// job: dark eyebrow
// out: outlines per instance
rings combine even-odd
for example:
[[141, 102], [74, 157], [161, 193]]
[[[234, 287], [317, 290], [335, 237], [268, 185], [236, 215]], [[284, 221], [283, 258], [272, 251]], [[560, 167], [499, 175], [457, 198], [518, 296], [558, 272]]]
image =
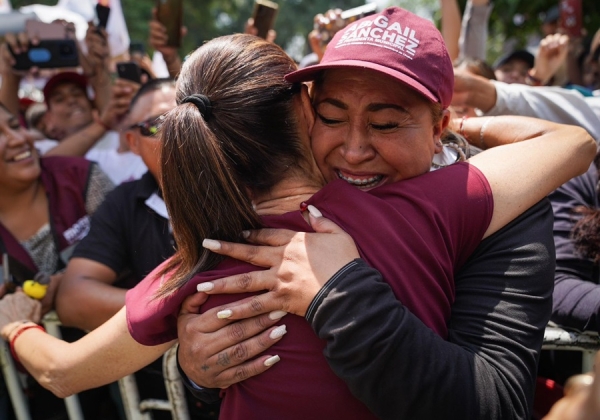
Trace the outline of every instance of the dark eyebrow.
[[331, 98], [327, 98], [323, 100], [316, 104], [318, 106], [324, 103], [327, 103], [332, 105], [336, 107], [344, 110], [348, 110], [348, 106], [342, 102], [338, 100]]

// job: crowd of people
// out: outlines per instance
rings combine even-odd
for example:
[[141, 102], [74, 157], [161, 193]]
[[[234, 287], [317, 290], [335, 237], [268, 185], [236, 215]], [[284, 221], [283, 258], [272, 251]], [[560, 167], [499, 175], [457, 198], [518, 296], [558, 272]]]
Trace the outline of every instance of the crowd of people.
[[[113, 382], [135, 373], [141, 398], [166, 398], [160, 355], [175, 345], [190, 418], [469, 419], [595, 418], [600, 415], [599, 381], [567, 379], [580, 372], [580, 362], [540, 349], [548, 322], [580, 331], [600, 332], [600, 212], [598, 143], [600, 135], [600, 36], [571, 38], [557, 29], [554, 8], [545, 15], [542, 38], [535, 50], [514, 48], [489, 65], [486, 48], [488, 20], [493, 6], [488, 0], [468, 0], [462, 16], [456, 0], [441, 0], [441, 28], [403, 8], [390, 7], [339, 27], [325, 45], [319, 25], [341, 19], [341, 9], [317, 16], [308, 42], [314, 50], [298, 64], [277, 44], [275, 31], [260, 39], [250, 18], [243, 33], [220, 37], [201, 44], [183, 60], [154, 13], [149, 25], [149, 45], [163, 56], [169, 77], [155, 77], [148, 57], [129, 56], [143, 75], [137, 81], [114, 77], [106, 30], [90, 23], [79, 56], [80, 68], [31, 71], [46, 76], [41, 103], [19, 96], [27, 73], [15, 70], [16, 56], [40, 42], [30, 33], [6, 34], [0, 49], [0, 240], [5, 276], [0, 295], [0, 333], [26, 378], [32, 419], [69, 418], [61, 399], [78, 392], [86, 420], [116, 418], [123, 413]], [[54, 310], [62, 325], [64, 341], [44, 332], [41, 317]], [[565, 386], [565, 397], [558, 402], [540, 391], [540, 376]], [[0, 386], [0, 418], [12, 418], [9, 395]], [[43, 293], [33, 296], [24, 285], [34, 278]], [[152, 417], [169, 419], [170, 413], [157, 411]]]

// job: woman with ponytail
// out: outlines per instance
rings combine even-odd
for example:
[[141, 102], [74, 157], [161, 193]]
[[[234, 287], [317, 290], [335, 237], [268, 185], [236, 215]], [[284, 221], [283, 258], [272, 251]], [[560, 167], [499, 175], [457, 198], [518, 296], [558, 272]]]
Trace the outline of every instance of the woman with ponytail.
[[[476, 155], [470, 163], [459, 163], [439, 171], [428, 172], [434, 153], [441, 153], [440, 137], [449, 123], [445, 96], [438, 101], [420, 95], [393, 78], [387, 87], [404, 105], [384, 106], [402, 114], [402, 121], [412, 119], [407, 140], [414, 149], [413, 177], [404, 177], [390, 168], [389, 182], [365, 193], [342, 178], [327, 184], [311, 151], [310, 133], [317, 123], [306, 86], [286, 81], [283, 76], [295, 70], [295, 63], [277, 46], [251, 35], [235, 35], [213, 39], [194, 52], [184, 63], [177, 85], [178, 106], [168, 114], [162, 127], [162, 188], [178, 247], [176, 254], [128, 293], [126, 307], [106, 323], [75, 343], [63, 343], [29, 324], [11, 323], [1, 329], [22, 364], [47, 388], [61, 396], [114, 380], [141, 368], [173, 345], [177, 337], [176, 319], [182, 301], [200, 285], [224, 276], [252, 271], [258, 268], [213, 254], [202, 246], [203, 239], [238, 240], [243, 231], [262, 226], [309, 232], [305, 208], [318, 215], [317, 207], [355, 238], [361, 256], [385, 275], [394, 291], [430, 330], [430, 335], [443, 339], [447, 334], [446, 322], [454, 299], [453, 275], [481, 240], [500, 229], [559, 185], [587, 168], [596, 146], [582, 129], [545, 123], [540, 130], [531, 119], [499, 120], [487, 127], [491, 139], [501, 138], [503, 131], [527, 140]], [[267, 366], [286, 360], [261, 376], [228, 388], [221, 411], [223, 418], [372, 418], [372, 414], [329, 369], [322, 353], [323, 343], [301, 316], [290, 315], [267, 333], [280, 339], [291, 325], [290, 332], [263, 357]], [[238, 296], [211, 296], [202, 309], [226, 316], [219, 308]], [[370, 129], [389, 135], [392, 142], [406, 132], [371, 123]], [[472, 121], [465, 131], [471, 137], [485, 130], [486, 120]], [[15, 316], [1, 304], [0, 308], [10, 320]], [[539, 149], [536, 159], [527, 156]], [[273, 319], [286, 314], [271, 313]], [[403, 9], [392, 8], [392, 15]], [[436, 29], [430, 23], [427, 32]]]

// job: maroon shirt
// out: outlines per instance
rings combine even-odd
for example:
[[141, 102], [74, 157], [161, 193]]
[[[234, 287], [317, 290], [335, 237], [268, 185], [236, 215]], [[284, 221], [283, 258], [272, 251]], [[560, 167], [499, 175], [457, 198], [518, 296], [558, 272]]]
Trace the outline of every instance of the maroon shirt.
[[[490, 222], [493, 205], [490, 187], [480, 171], [468, 164], [458, 164], [445, 169], [374, 189], [366, 193], [342, 181], [333, 181], [312, 197], [309, 201], [354, 238], [362, 258], [379, 270], [391, 286], [397, 298], [428, 326], [443, 337], [447, 335], [447, 325], [454, 296], [454, 274], [467, 259], [479, 243]], [[221, 412], [224, 418], [263, 419], [294, 418], [364, 419], [373, 417], [364, 405], [353, 397], [344, 383], [329, 368], [322, 353], [325, 346], [302, 317], [288, 315], [279, 322], [287, 325], [287, 335], [268, 350], [268, 354], [278, 354], [283, 360], [264, 373], [225, 389]], [[226, 260], [215, 269], [198, 274], [174, 295], [162, 300], [151, 299], [161, 282], [151, 274], [127, 294], [126, 305], [130, 332], [135, 339], [144, 345], [155, 345], [177, 338], [177, 316], [182, 300], [193, 292], [198, 283], [257, 269], [251, 265], [232, 260]], [[301, 231], [311, 231], [298, 210], [279, 216], [269, 216], [262, 218], [266, 226]], [[247, 295], [216, 295], [209, 298], [203, 310], [238, 300]]]
[[[41, 176], [41, 182], [47, 194], [51, 226], [58, 252], [78, 242], [87, 232], [89, 228], [89, 218], [85, 205], [85, 201], [92, 163], [84, 158], [76, 157], [64, 157], [55, 156], [40, 158]], [[9, 254], [24, 265], [35, 274], [39, 270], [29, 254], [18, 240], [0, 223], [0, 239]]]

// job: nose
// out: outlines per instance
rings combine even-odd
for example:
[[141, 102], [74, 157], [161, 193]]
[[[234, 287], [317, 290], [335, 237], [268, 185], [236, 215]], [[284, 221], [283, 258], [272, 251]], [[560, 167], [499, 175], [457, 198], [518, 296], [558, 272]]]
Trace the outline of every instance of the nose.
[[344, 159], [348, 164], [355, 165], [359, 165], [372, 159], [375, 155], [375, 151], [373, 148], [367, 131], [356, 126], [353, 126], [347, 133], [343, 146], [341, 149], [342, 155]]
[[29, 137], [28, 133], [22, 128], [16, 129], [7, 129], [5, 132], [7, 139], [6, 144], [10, 147], [17, 147], [21, 146], [28, 141]]

